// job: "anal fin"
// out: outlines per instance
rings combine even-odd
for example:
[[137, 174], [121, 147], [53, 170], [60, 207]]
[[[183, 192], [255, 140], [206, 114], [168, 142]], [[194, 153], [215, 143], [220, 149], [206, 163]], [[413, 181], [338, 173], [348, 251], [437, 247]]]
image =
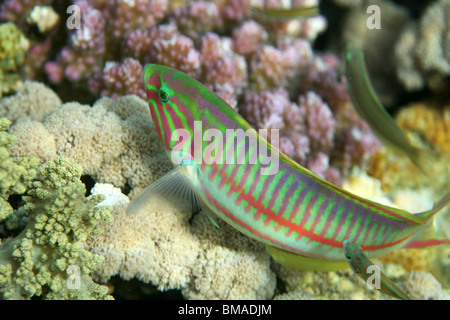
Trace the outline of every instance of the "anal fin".
[[333, 271], [346, 270], [350, 268], [346, 261], [336, 261], [319, 259], [307, 257], [290, 253], [268, 245], [266, 245], [266, 250], [274, 259], [276, 261], [288, 269], [298, 270], [302, 270], [327, 271]]

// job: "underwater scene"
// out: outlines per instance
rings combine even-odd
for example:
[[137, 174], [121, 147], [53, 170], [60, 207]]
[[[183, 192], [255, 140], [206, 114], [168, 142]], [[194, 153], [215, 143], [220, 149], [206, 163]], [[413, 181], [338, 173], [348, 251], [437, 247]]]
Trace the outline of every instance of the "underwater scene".
[[229, 300], [450, 300], [450, 0], [0, 0], [0, 300], [144, 299]]

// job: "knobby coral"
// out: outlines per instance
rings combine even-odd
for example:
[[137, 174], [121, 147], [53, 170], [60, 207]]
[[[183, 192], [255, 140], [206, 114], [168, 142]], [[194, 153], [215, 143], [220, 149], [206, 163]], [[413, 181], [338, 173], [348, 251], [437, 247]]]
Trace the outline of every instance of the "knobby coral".
[[13, 135], [7, 133], [6, 131], [11, 124], [11, 121], [6, 118], [0, 118], [0, 223], [13, 213], [13, 208], [8, 202], [9, 196], [16, 194], [24, 194], [36, 174], [37, 162], [31, 159], [26, 159], [16, 162], [10, 156], [8, 150], [10, 148], [17, 142], [17, 138]]
[[[113, 205], [114, 224], [103, 223], [104, 232], [102, 234], [89, 236], [86, 243], [90, 252], [104, 256], [106, 261], [94, 272], [94, 277], [103, 282], [116, 275], [126, 280], [136, 278], [144, 282], [153, 284], [160, 290], [181, 289], [185, 298], [194, 299], [267, 299], [273, 296], [275, 285], [275, 276], [270, 269], [270, 258], [265, 252], [264, 246], [241, 234], [223, 222], [219, 220], [220, 229], [216, 228], [203, 213], [198, 213], [194, 217], [186, 204], [175, 204], [159, 199], [152, 199], [145, 212], [132, 216], [126, 216], [127, 201]], [[93, 192], [102, 193], [103, 187]]]
[[27, 82], [16, 95], [0, 100], [0, 114], [11, 116], [17, 123], [9, 130], [19, 138], [19, 142], [11, 148], [11, 153], [14, 158], [33, 157], [40, 159], [42, 163], [60, 156], [66, 157], [82, 166], [84, 174], [90, 175], [98, 182], [107, 182], [119, 187], [132, 187], [134, 194], [170, 169], [173, 165], [166, 156], [157, 134], [154, 130], [147, 104], [136, 96], [125, 96], [116, 100], [106, 97], [97, 101], [92, 107], [74, 102], [62, 104], [55, 93], [41, 84]]
[[[27, 193], [23, 197], [24, 205], [9, 214], [5, 226], [10, 230], [24, 226], [17, 236], [9, 236], [0, 243], [0, 297], [6, 299], [28, 299], [38, 297], [49, 299], [94, 299], [111, 298], [107, 295], [108, 289], [93, 282], [89, 274], [103, 262], [103, 257], [90, 253], [84, 249], [85, 240], [90, 233], [102, 232], [98, 225], [99, 220], [112, 222], [109, 207], [101, 207], [95, 206], [102, 200], [102, 196], [85, 197], [86, 189], [80, 178], [82, 171], [80, 165], [70, 165], [68, 161], [62, 158], [47, 162], [45, 167], [39, 167], [35, 180], [27, 183], [27, 191], [22, 183], [25, 167], [11, 165], [11, 158], [3, 157], [1, 168], [9, 168], [9, 174], [15, 172], [13, 176], [8, 175], [1, 182], [7, 182], [14, 178], [17, 184], [9, 183], [13, 188], [2, 187], [2, 209], [8, 205], [4, 196], [9, 193]], [[12, 140], [3, 131], [2, 145], [8, 146]], [[29, 175], [35, 176], [36, 161], [29, 171]], [[2, 132], [9, 124], [3, 119], [1, 119]], [[73, 271], [72, 277], [67, 276]]]
[[412, 91], [421, 89], [426, 86], [432, 89], [440, 91], [444, 91], [449, 82], [445, 80], [450, 74], [450, 47], [448, 39], [450, 35], [450, 27], [448, 22], [450, 18], [450, 0], [441, 0], [431, 3], [427, 8], [421, 17], [419, 21], [414, 21], [408, 24], [404, 29], [395, 47], [396, 68], [395, 69], [397, 76], [401, 82], [408, 91]]

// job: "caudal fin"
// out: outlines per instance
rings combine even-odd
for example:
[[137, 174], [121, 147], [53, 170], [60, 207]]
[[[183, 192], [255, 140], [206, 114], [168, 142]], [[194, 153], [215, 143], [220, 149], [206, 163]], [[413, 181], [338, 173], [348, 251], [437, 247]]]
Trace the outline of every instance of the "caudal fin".
[[437, 236], [433, 221], [432, 220], [435, 214], [450, 204], [450, 193], [447, 193], [444, 197], [439, 200], [430, 210], [420, 213], [416, 214], [418, 218], [427, 223], [420, 236], [409, 242], [404, 248], [424, 248], [430, 246], [446, 244], [450, 244], [450, 239], [442, 239]]
[[444, 195], [433, 207], [433, 208], [427, 211], [415, 214], [415, 216], [424, 221], [424, 222], [441, 210], [450, 204], [450, 192]]

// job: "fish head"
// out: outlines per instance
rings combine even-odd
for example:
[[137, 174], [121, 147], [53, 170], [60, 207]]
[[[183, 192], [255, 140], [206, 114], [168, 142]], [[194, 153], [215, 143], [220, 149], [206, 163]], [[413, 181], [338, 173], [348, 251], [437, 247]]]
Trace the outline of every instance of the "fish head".
[[145, 89], [152, 118], [157, 132], [167, 151], [179, 150], [183, 149], [185, 154], [191, 154], [190, 150], [192, 146], [194, 124], [198, 116], [198, 104], [196, 100], [199, 95], [199, 90], [205, 90], [204, 86], [194, 79], [182, 72], [166, 66], [153, 64], [147, 64], [144, 69], [144, 75]]

